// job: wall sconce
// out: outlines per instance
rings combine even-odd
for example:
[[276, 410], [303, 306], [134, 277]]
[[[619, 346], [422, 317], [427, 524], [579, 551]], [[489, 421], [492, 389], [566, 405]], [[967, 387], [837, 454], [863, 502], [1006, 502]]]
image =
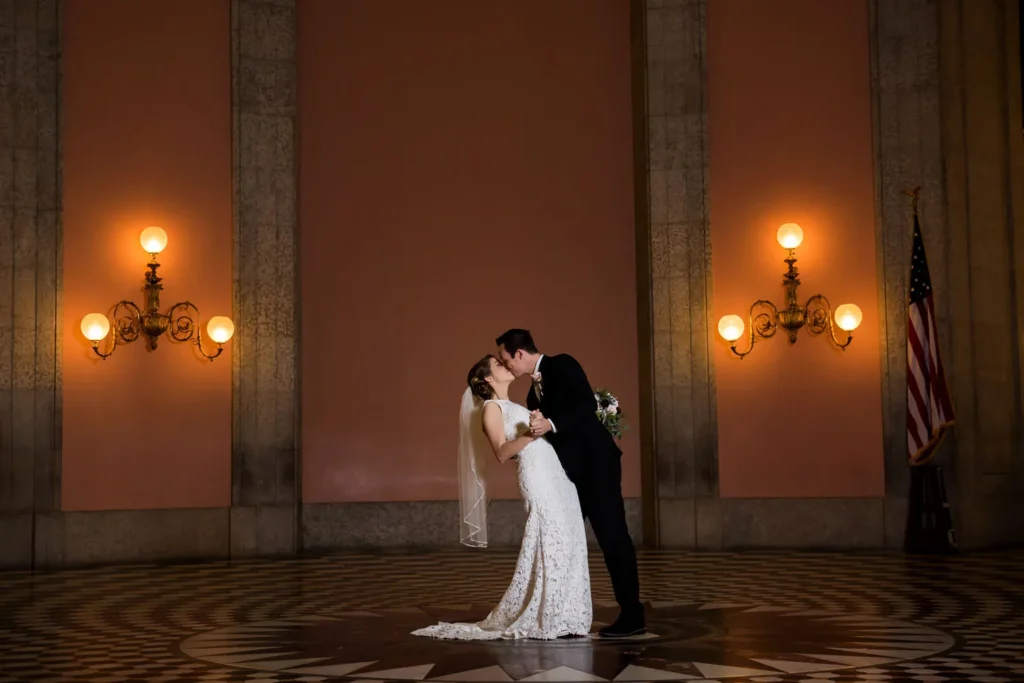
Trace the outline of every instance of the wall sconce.
[[[833, 342], [843, 351], [852, 341], [852, 332], [862, 323], [863, 314], [855, 304], [843, 304], [836, 308], [833, 319], [830, 303], [824, 295], [815, 294], [803, 306], [797, 302], [797, 290], [800, 284], [796, 263], [795, 250], [803, 241], [803, 230], [797, 223], [787, 223], [780, 227], [777, 234], [778, 243], [789, 252], [784, 262], [789, 266], [783, 277], [783, 285], [786, 291], [786, 307], [780, 311], [768, 300], [758, 300], [752, 305], [748, 314], [748, 347], [746, 351], [738, 352], [736, 342], [744, 335], [744, 321], [739, 315], [726, 315], [719, 320], [718, 329], [721, 336], [731, 344], [730, 348], [734, 354], [742, 359], [752, 351], [755, 341], [772, 338], [780, 326], [785, 330], [791, 344], [796, 342], [798, 330], [806, 326], [811, 334], [818, 335], [828, 330]], [[845, 343], [840, 342], [835, 336], [835, 326], [848, 333]]]
[[203, 356], [211, 361], [223, 353], [223, 344], [230, 340], [234, 332], [234, 325], [228, 316], [216, 316], [210, 319], [207, 329], [210, 338], [217, 343], [217, 351], [208, 354], [203, 347], [199, 312], [196, 306], [189, 301], [179, 302], [170, 307], [167, 314], [160, 313], [161, 278], [157, 276], [158, 263], [157, 256], [167, 246], [167, 235], [160, 227], [151, 226], [141, 232], [140, 241], [143, 247], [150, 255], [149, 272], [145, 273], [145, 310], [141, 310], [134, 302], [121, 300], [113, 309], [113, 322], [114, 332], [107, 351], [101, 351], [98, 344], [111, 332], [112, 322], [102, 313], [91, 313], [82, 318], [81, 327], [84, 336], [91, 342], [94, 352], [104, 360], [115, 352], [117, 346], [136, 341], [141, 334], [145, 335], [148, 347], [152, 350], [157, 348], [158, 338], [166, 332], [174, 340], [180, 342], [192, 341]]

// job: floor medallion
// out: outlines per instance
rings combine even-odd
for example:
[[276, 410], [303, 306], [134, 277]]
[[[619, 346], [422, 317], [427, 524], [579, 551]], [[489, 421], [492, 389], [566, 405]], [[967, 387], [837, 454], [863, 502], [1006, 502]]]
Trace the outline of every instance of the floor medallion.
[[[438, 621], [476, 621], [486, 616], [487, 606], [464, 605], [430, 606], [317, 614], [236, 625], [199, 633], [180, 643], [184, 655], [212, 664], [250, 670], [362, 681], [655, 681], [775, 677], [788, 674], [810, 674], [892, 664], [934, 656], [955, 646], [955, 637], [933, 627], [883, 617], [758, 604], [656, 601], [648, 605], [649, 633], [643, 637], [618, 640], [591, 638], [545, 641], [451, 642], [412, 637], [411, 630]], [[618, 613], [612, 605], [595, 607], [595, 630]]]

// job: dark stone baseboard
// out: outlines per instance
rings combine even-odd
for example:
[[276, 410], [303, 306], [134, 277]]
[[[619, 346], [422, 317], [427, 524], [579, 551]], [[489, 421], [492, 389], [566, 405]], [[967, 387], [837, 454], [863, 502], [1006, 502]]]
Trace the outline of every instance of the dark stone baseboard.
[[[47, 513], [0, 513], [0, 568], [53, 568], [89, 565], [291, 556], [299, 552], [323, 553], [341, 550], [369, 550], [385, 548], [452, 548], [458, 545], [458, 503], [454, 501], [312, 504], [303, 506], [298, 520], [292, 506]], [[658, 510], [662, 547], [704, 550], [741, 549], [877, 549], [902, 547], [906, 500], [874, 498], [812, 499], [662, 499]], [[489, 507], [489, 542], [492, 547], [517, 547], [523, 532], [525, 513], [520, 500], [494, 500]], [[643, 543], [641, 499], [626, 500], [628, 524], [636, 544]], [[591, 547], [597, 546], [588, 525]]]
[[300, 550], [299, 522], [295, 506], [290, 505], [252, 507], [234, 506], [229, 511], [230, 558], [292, 556]]
[[890, 511], [885, 498], [747, 499], [743, 498], [709, 499], [663, 499], [659, 501], [659, 521], [661, 544], [665, 548], [724, 549], [765, 548], [841, 549], [893, 547], [895, 528], [900, 528], [896, 548], [902, 543], [902, 522], [898, 504]]
[[[456, 546], [459, 542], [459, 509], [457, 501], [310, 504], [303, 507], [302, 533], [304, 549], [315, 552], [342, 549], [361, 549], [411, 547], [432, 548]], [[521, 541], [526, 518], [522, 500], [494, 500], [488, 506], [488, 544], [493, 547], [517, 547]], [[642, 544], [642, 512], [640, 499], [626, 499], [627, 522], [635, 544]], [[596, 542], [588, 524], [587, 531], [590, 545], [596, 548]]]
[[983, 498], [977, 497], [964, 497], [954, 503], [954, 511], [959, 513], [954, 519], [959, 518], [960, 527], [955, 529], [959, 546], [966, 550], [999, 547], [1016, 547], [1024, 545], [1024, 502], [1019, 498], [999, 497], [992, 496]]
[[38, 514], [36, 518], [34, 555], [36, 568], [49, 568], [106, 564], [139, 563], [178, 560], [224, 559], [229, 556], [228, 508], [223, 508], [115, 511], [61, 512]]
[[33, 527], [34, 521], [32, 513], [23, 513], [5, 512], [0, 514], [0, 569], [31, 567], [33, 554]]
[[297, 552], [298, 522], [293, 506], [69, 512], [0, 514], [0, 568], [49, 568], [170, 561], [209, 560], [236, 558], [292, 556]]
[[[293, 556], [299, 551], [326, 552], [337, 550], [409, 547], [434, 548], [453, 547], [458, 544], [458, 503], [453, 501], [434, 502], [307, 504], [301, 512], [301, 529], [292, 506], [38, 513], [0, 513], [0, 569], [41, 569], [116, 564]], [[492, 547], [516, 547], [522, 535], [525, 517], [521, 500], [492, 501], [489, 522]], [[629, 523], [635, 541], [640, 544], [641, 512], [639, 499], [626, 501]]]

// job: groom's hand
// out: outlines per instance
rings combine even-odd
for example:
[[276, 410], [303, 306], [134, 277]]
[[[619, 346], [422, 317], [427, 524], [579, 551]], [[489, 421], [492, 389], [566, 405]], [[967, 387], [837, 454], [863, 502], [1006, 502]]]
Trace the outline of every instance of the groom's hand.
[[531, 411], [531, 421], [530, 419], [531, 433], [536, 437], [540, 437], [551, 431], [552, 428], [550, 423], [543, 415], [540, 411]]

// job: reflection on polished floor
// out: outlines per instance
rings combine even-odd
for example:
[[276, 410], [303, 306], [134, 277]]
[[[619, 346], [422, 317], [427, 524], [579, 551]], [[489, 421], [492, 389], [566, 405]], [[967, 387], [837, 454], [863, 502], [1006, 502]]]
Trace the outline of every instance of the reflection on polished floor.
[[[649, 635], [637, 639], [452, 643], [413, 638], [408, 631], [437, 620], [478, 620], [500, 596], [516, 563], [514, 551], [458, 551], [451, 552], [348, 554], [292, 560], [90, 569], [50, 573], [0, 572], [0, 683], [27, 681], [151, 682], [333, 680], [388, 681], [798, 681], [991, 682], [1024, 680], [1024, 551], [1009, 551], [936, 558], [866, 553], [837, 554], [772, 552], [724, 553], [643, 552], [640, 557], [642, 588], [649, 607]], [[597, 621], [613, 619], [616, 613], [599, 553], [591, 553]]]

